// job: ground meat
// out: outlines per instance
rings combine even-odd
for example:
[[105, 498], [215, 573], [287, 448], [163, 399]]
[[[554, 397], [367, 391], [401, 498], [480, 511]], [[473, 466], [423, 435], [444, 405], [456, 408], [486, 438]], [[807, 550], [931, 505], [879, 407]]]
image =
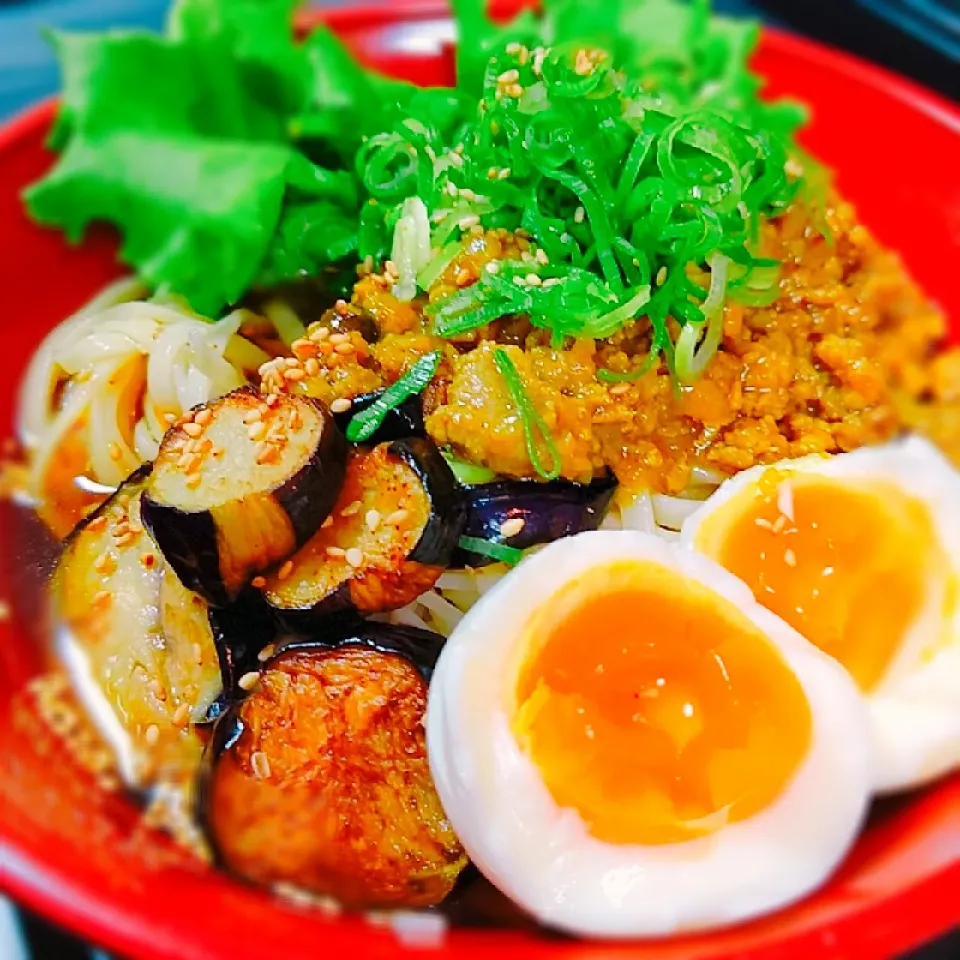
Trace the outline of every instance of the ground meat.
[[[799, 203], [761, 228], [760, 253], [783, 263], [779, 299], [766, 308], [726, 304], [721, 349], [696, 384], [678, 389], [663, 362], [632, 382], [605, 385], [595, 377], [599, 368], [628, 373], [643, 364], [650, 346], [649, 326], [643, 319], [606, 341], [568, 343], [563, 350], [551, 350], [548, 336], [521, 318], [505, 318], [446, 345], [447, 357], [429, 397], [428, 433], [464, 458], [512, 476], [535, 477], [519, 415], [491, 358], [495, 344], [506, 345], [557, 445], [565, 478], [584, 480], [610, 466], [626, 488], [678, 493], [688, 485], [695, 465], [727, 475], [759, 463], [814, 453], [835, 453], [882, 442], [909, 428], [926, 434], [960, 464], [960, 351], [945, 346], [946, 320], [905, 273], [897, 255], [881, 247], [856, 219], [851, 206], [834, 198], [818, 216]], [[417, 355], [437, 346], [421, 303], [407, 305], [402, 322], [383, 278], [369, 277], [359, 283], [354, 300], [378, 319], [382, 340], [372, 350], [384, 383], [397, 379]], [[430, 302], [474, 281], [492, 258], [535, 259], [526, 238], [476, 229], [465, 252], [452, 262], [429, 293]]]
[[470, 462], [482, 464], [499, 473], [521, 477], [535, 476], [519, 410], [494, 362], [494, 350], [506, 350], [524, 381], [527, 392], [550, 431], [561, 459], [563, 475], [578, 480], [590, 480], [595, 468], [590, 407], [579, 392], [574, 396], [565, 395], [562, 388], [571, 352], [556, 353], [548, 364], [532, 350], [526, 354], [517, 346], [498, 347], [494, 342], [482, 341], [476, 348], [457, 357], [451, 382], [447, 385], [445, 402], [427, 418], [427, 430], [437, 443], [450, 446], [462, 457]]

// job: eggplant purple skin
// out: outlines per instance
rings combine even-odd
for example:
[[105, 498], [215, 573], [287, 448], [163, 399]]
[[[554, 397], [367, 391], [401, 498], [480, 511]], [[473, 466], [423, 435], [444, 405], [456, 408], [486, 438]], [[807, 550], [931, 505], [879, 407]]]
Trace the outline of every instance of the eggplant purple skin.
[[[200, 595], [213, 606], [226, 607], [236, 598], [229, 593], [221, 573], [217, 527], [209, 511], [185, 511], [174, 505], [155, 501], [145, 490], [141, 505], [142, 520], [166, 560], [186, 587]], [[291, 520], [298, 549], [311, 537], [334, 508], [343, 483], [346, 467], [347, 442], [333, 415], [320, 402], [309, 400], [321, 412], [323, 427], [319, 444], [305, 464], [289, 479], [269, 492]], [[252, 388], [246, 387], [233, 393], [252, 392]]]
[[[597, 529], [601, 523], [616, 489], [618, 481], [609, 473], [586, 485], [564, 480], [545, 482], [517, 480], [504, 480], [463, 488], [467, 513], [463, 535], [522, 549], [551, 542], [580, 532]], [[454, 566], [480, 567], [494, 561], [489, 557], [458, 548], [452, 562]], [[501, 526], [510, 519], [520, 519], [524, 521], [521, 531], [513, 537], [503, 537]]]
[[205, 721], [210, 722], [216, 719], [232, 704], [246, 696], [238, 682], [244, 674], [261, 669], [259, 654], [269, 644], [274, 642], [280, 634], [280, 627], [260, 592], [248, 587], [229, 608], [210, 608], [208, 616], [218, 658], [223, 688], [221, 694], [208, 710]]
[[426, 492], [430, 505], [429, 517], [419, 540], [409, 555], [409, 559], [430, 566], [449, 566], [467, 522], [467, 511], [462, 489], [458, 483], [450, 467], [435, 444], [427, 438], [409, 437], [393, 441], [389, 447], [390, 454], [398, 457], [412, 469]]
[[[420, 395], [409, 398], [388, 412], [376, 432], [363, 444], [372, 445], [412, 437], [427, 437]], [[353, 416], [367, 409], [385, 392], [381, 390], [353, 397], [351, 409], [342, 413], [333, 414], [338, 425], [345, 432]]]
[[279, 647], [270, 662], [285, 655], [302, 651], [330, 652], [346, 647], [361, 647], [387, 654], [399, 655], [414, 665], [428, 683], [447, 639], [435, 632], [419, 628], [357, 618], [349, 621], [332, 622], [305, 635], [291, 638]]

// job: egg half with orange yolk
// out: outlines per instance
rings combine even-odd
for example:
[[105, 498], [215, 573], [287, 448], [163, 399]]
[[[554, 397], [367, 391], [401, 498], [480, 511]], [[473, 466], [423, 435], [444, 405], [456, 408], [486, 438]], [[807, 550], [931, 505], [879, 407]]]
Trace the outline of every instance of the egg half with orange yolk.
[[960, 475], [927, 441], [912, 438], [828, 458], [812, 457], [749, 470], [726, 482], [683, 526], [682, 541], [717, 561], [749, 585], [757, 600], [846, 667], [868, 701], [874, 726], [878, 791], [891, 791], [923, 783], [960, 764], [960, 636], [957, 613], [957, 585], [960, 572]]
[[430, 689], [426, 722], [430, 765], [445, 810], [470, 856], [489, 880], [543, 923], [574, 933], [601, 937], [652, 936], [717, 926], [764, 913], [804, 895], [828, 877], [854, 838], [865, 810], [872, 776], [867, 713], [847, 672], [755, 601], [746, 587], [707, 558], [651, 535], [629, 531], [601, 531], [562, 539], [526, 560], [480, 601], [459, 624], [442, 652]]

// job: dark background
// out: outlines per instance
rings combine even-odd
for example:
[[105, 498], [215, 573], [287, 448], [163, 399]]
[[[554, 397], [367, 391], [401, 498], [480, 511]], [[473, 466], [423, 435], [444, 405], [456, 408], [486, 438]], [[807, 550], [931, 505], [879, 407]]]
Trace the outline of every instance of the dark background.
[[[953, 98], [960, 97], [960, 0], [714, 0], [717, 10], [754, 16], [857, 53], [907, 75]], [[0, 0], [0, 122], [32, 102], [55, 92], [58, 84], [56, 65], [41, 32], [46, 27], [88, 30], [127, 26], [160, 29], [169, 0]], [[21, 913], [19, 922], [25, 935], [23, 947], [5, 937], [0, 922], [0, 960], [12, 960], [22, 955], [37, 960], [106, 960], [103, 954], [53, 929], [35, 917]], [[910, 960], [960, 960], [960, 928], [941, 941], [911, 955]], [[352, 0], [330, 0], [321, 6], [346, 6]]]

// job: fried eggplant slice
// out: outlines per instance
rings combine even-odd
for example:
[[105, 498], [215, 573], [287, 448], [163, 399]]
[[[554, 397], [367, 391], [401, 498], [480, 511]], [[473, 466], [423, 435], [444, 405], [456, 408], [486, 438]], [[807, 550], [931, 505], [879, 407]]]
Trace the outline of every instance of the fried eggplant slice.
[[251, 388], [243, 388], [193, 410], [169, 430], [162, 443], [144, 495], [143, 519], [167, 560], [185, 585], [220, 607], [237, 597], [250, 580], [288, 557], [311, 536], [329, 514], [340, 492], [345, 468], [346, 441], [327, 409], [309, 398], [284, 395], [268, 401]]
[[422, 722], [428, 689], [421, 671], [403, 655], [349, 643], [340, 647], [286, 648], [265, 666], [259, 686], [220, 720], [210, 743], [199, 790], [200, 816], [221, 865], [247, 880], [265, 886], [289, 884], [353, 908], [428, 906], [445, 898], [467, 860], [438, 799], [429, 770]]
[[193, 777], [203, 749], [193, 729], [220, 693], [221, 674], [205, 601], [185, 588], [165, 562], [140, 520], [140, 498], [150, 469], [139, 470], [89, 518], [81, 523], [68, 540], [52, 580], [57, 646], [86, 711], [116, 754], [119, 770], [129, 787], [147, 787], [161, 778], [171, 780]]
[[453, 554], [465, 520], [461, 495], [451, 470], [433, 443], [425, 438], [407, 438], [367, 449], [357, 448], [351, 455], [341, 496], [331, 516], [310, 541], [264, 582], [263, 590], [268, 603], [292, 629], [309, 629], [328, 615], [364, 614], [401, 608], [432, 587]]
[[[501, 480], [467, 487], [464, 494], [467, 512], [464, 536], [507, 545], [522, 550], [599, 527], [616, 492], [617, 480], [609, 473], [588, 484], [582, 484], [562, 479], [546, 482], [527, 480]], [[452, 562], [454, 566], [478, 567], [493, 562], [489, 556], [458, 548]]]

